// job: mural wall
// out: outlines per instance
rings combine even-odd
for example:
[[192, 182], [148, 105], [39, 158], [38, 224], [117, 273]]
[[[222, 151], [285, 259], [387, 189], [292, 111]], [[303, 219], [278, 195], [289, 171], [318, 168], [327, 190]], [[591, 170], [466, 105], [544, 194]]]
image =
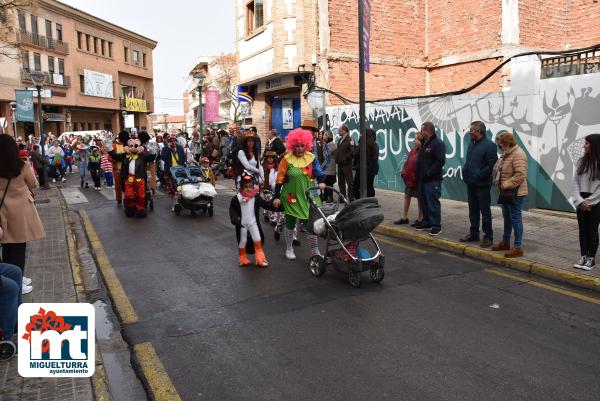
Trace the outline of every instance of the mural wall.
[[[529, 160], [528, 173], [529, 195], [525, 206], [568, 211], [574, 210], [570, 201], [572, 180], [575, 163], [582, 156], [584, 136], [593, 133], [600, 133], [600, 73], [539, 80], [539, 66], [533, 65], [528, 74], [515, 78], [516, 67], [511, 91], [478, 95], [467, 95], [367, 105], [367, 126], [377, 131], [377, 141], [380, 148], [380, 170], [376, 183], [377, 187], [400, 191], [404, 191], [404, 184], [400, 176], [400, 172], [413, 145], [414, 136], [423, 121], [432, 121], [446, 145], [446, 161], [443, 185], [443, 197], [458, 200], [466, 200], [466, 187], [462, 180], [462, 169], [470, 139], [468, 132], [471, 121], [480, 120], [486, 124], [488, 137], [494, 140], [498, 132], [506, 130], [514, 133], [520, 146], [526, 151]], [[358, 139], [358, 105], [327, 108], [328, 118], [335, 134], [340, 124], [344, 123], [348, 125], [354, 138]]]

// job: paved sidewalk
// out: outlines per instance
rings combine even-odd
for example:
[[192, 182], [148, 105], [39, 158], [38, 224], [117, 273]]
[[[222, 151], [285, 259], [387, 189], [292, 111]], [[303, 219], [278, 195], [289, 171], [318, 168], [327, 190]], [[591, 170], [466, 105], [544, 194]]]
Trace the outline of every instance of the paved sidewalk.
[[[70, 262], [65, 230], [65, 225], [59, 190], [53, 186], [47, 191], [36, 190], [35, 194], [38, 211], [47, 235], [44, 240], [31, 242], [27, 246], [26, 275], [33, 280], [34, 291], [24, 296], [24, 302], [77, 302]], [[8, 361], [0, 361], [0, 401], [32, 401], [36, 400], [89, 401], [94, 399], [90, 378], [22, 378], [18, 373], [17, 358], [15, 357]]]
[[[517, 258], [515, 263], [524, 267], [535, 263], [555, 268], [559, 274], [595, 279], [600, 279], [600, 266], [588, 272], [571, 267], [579, 258], [578, 226], [576, 220], [566, 213], [562, 216], [533, 211], [523, 213], [524, 227], [523, 249], [525, 254], [523, 258]], [[469, 233], [468, 204], [464, 202], [442, 199], [442, 234], [438, 237], [430, 238], [431, 244], [435, 246], [460, 249], [461, 245], [466, 247], [463, 253], [473, 256], [489, 256], [493, 253], [496, 258], [504, 253], [492, 252], [490, 247], [484, 253], [477, 243], [464, 244], [459, 242], [459, 238]], [[427, 232], [419, 232], [406, 225], [394, 225], [393, 221], [401, 217], [404, 194], [396, 191], [377, 189], [376, 195], [385, 211], [385, 220], [381, 228], [387, 232], [393, 235], [395, 230], [403, 238], [412, 237], [423, 243], [427, 240], [422, 236]], [[500, 207], [492, 206], [494, 238], [495, 243], [500, 240], [503, 232], [503, 221]], [[416, 199], [412, 199], [409, 216], [411, 224], [416, 218], [417, 214], [417, 206]]]

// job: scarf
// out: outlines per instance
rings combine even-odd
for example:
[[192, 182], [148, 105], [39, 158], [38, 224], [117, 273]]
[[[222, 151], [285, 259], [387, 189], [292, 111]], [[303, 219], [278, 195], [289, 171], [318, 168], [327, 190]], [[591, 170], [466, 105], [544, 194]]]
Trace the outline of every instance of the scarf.
[[240, 194], [241, 194], [243, 202], [247, 202], [256, 196], [259, 190], [260, 189], [258, 189], [256, 188], [250, 191], [243, 190], [245, 189], [240, 190]]

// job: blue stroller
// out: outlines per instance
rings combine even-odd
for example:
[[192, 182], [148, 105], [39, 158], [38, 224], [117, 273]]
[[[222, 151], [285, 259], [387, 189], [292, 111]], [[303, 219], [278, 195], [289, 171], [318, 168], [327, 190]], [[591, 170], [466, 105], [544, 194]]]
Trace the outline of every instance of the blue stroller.
[[190, 210], [192, 216], [196, 216], [196, 212], [201, 211], [213, 217], [214, 212], [214, 204], [213, 199], [216, 194], [216, 192], [209, 180], [204, 174], [201, 168], [197, 166], [184, 167], [182, 166], [173, 166], [170, 170], [172, 176], [176, 187], [176, 203], [174, 207], [175, 214], [179, 216], [183, 209]]

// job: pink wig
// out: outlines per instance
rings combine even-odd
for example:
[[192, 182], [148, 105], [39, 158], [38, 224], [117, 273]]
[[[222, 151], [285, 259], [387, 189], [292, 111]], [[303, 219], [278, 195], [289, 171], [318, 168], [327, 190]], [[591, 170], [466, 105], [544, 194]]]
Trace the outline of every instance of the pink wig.
[[289, 132], [286, 138], [286, 147], [289, 152], [293, 152], [294, 148], [297, 144], [304, 144], [306, 151], [311, 151], [313, 143], [313, 135], [311, 131], [302, 128], [298, 128]]

